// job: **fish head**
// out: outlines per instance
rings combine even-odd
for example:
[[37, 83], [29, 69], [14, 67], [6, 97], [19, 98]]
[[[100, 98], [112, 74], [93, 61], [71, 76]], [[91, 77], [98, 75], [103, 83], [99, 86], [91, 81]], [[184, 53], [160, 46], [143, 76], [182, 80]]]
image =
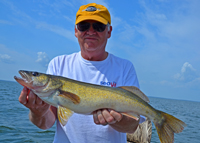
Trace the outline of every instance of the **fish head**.
[[20, 77], [16, 77], [15, 75], [14, 79], [23, 86], [25, 86], [30, 89], [35, 90], [41, 90], [45, 88], [46, 88], [47, 85], [49, 81], [49, 76], [46, 74], [44, 74], [37, 72], [28, 71], [20, 70], [19, 73], [21, 75], [21, 79]]

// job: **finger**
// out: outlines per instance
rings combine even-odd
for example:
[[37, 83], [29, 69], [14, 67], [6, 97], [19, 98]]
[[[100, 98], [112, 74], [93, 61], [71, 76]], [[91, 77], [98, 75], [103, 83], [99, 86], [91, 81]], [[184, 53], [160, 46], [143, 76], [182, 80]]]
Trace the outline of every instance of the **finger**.
[[116, 122], [116, 120], [114, 118], [107, 109], [103, 109], [102, 112], [102, 114], [104, 118], [108, 124], [112, 124]]
[[20, 95], [18, 99], [20, 103], [25, 105], [27, 103], [28, 89], [27, 87], [24, 87], [23, 90], [22, 90]]
[[118, 121], [118, 122], [121, 121], [121, 120], [123, 116], [123, 115], [113, 110], [110, 110], [110, 113], [114, 119]]
[[51, 106], [51, 105], [43, 101], [42, 100], [42, 104], [43, 108], [50, 108]]
[[108, 124], [107, 123], [102, 114], [101, 110], [98, 110], [97, 112], [97, 116], [98, 120], [100, 123], [100, 124], [104, 125]]
[[37, 96], [36, 100], [35, 101], [36, 104], [38, 105], [42, 105], [43, 103], [43, 101]]
[[95, 124], [100, 124], [99, 119], [98, 121], [97, 111], [94, 111], [93, 114], [93, 119]]
[[35, 101], [37, 96], [31, 91], [30, 92], [28, 98], [28, 103], [26, 104], [31, 105], [35, 104]]

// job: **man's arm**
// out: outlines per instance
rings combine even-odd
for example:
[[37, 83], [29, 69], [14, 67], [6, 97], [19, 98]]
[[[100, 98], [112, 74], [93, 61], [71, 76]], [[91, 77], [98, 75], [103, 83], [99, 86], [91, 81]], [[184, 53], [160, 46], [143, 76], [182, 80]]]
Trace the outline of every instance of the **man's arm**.
[[28, 88], [24, 87], [19, 97], [19, 102], [25, 106], [26, 107], [30, 109], [29, 117], [30, 121], [38, 127], [42, 129], [47, 129], [51, 127], [52, 127], [55, 122], [56, 118], [56, 112], [57, 112], [56, 108], [48, 104], [43, 101], [36, 95], [35, 95], [31, 90], [29, 94]]
[[101, 109], [103, 110], [98, 110], [93, 113], [94, 122], [98, 125], [105, 125], [109, 124], [111, 127], [120, 132], [130, 133], [134, 133], [136, 130], [139, 124], [139, 119], [137, 122], [136, 120], [129, 117], [123, 115], [113, 110]]
[[50, 107], [45, 114], [41, 116], [36, 113], [36, 114], [30, 110], [29, 117], [30, 121], [35, 125], [41, 129], [48, 129], [52, 127], [54, 125], [56, 117], [55, 119], [55, 115], [53, 111], [55, 107], [51, 106]]

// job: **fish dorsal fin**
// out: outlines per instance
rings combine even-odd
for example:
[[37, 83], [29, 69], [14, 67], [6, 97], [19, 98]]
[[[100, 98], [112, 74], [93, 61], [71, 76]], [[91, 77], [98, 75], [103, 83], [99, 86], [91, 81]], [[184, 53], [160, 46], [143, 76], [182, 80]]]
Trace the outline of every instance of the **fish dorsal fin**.
[[61, 93], [58, 95], [64, 98], [66, 98], [70, 100], [75, 104], [79, 104], [80, 102], [80, 97], [79, 96], [75, 94], [70, 92], [64, 91], [60, 89], [59, 92]]
[[57, 113], [58, 118], [60, 122], [63, 126], [65, 126], [68, 120], [72, 115], [74, 112], [73, 111], [69, 109], [64, 107], [58, 106]]
[[120, 86], [122, 87], [118, 87], [123, 89], [129, 91], [133, 93], [142, 99], [146, 102], [148, 102], [146, 103], [150, 102], [148, 97], [138, 88], [134, 86]]

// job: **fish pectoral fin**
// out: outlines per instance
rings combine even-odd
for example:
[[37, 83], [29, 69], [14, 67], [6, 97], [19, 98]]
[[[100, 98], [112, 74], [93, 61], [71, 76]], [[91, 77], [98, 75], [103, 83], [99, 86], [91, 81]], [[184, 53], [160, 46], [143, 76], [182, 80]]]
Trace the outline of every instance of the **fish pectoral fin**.
[[139, 120], [140, 116], [136, 114], [132, 113], [120, 113], [123, 115], [127, 116], [136, 120], [137, 122]]
[[122, 87], [118, 87], [123, 89], [129, 91], [133, 93], [142, 99], [146, 102], [149, 103], [150, 102], [148, 97], [138, 88], [134, 86], [120, 86]]
[[80, 97], [79, 96], [75, 94], [70, 92], [64, 91], [60, 89], [59, 92], [61, 93], [58, 95], [64, 98], [68, 98], [66, 99], [70, 100], [75, 104], [79, 104], [80, 102]]
[[73, 111], [69, 109], [64, 107], [58, 106], [57, 113], [58, 118], [60, 122], [63, 126], [65, 126], [68, 120], [72, 115], [74, 112]]

